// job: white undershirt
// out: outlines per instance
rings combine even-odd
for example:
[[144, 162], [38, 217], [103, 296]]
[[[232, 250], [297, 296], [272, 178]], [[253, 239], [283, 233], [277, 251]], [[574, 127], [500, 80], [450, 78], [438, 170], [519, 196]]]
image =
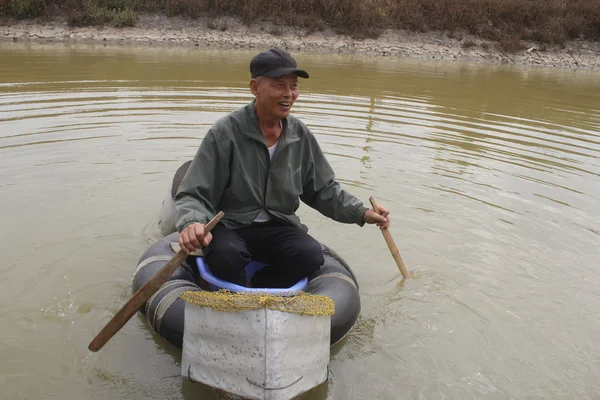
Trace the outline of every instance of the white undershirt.
[[[254, 222], [265, 222], [270, 220], [270, 217], [267, 212], [263, 209], [254, 220]], [[268, 147], [269, 155], [270, 155], [270, 159], [272, 159], [278, 143], [278, 141], [270, 147]]]

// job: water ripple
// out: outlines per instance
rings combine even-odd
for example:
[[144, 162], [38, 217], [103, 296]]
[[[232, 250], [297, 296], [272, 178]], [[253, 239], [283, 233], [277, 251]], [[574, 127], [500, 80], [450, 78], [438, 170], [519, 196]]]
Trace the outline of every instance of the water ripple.
[[[312, 74], [293, 110], [316, 135], [342, 186], [366, 201], [371, 194], [392, 210], [392, 232], [414, 277], [398, 287], [399, 274], [380, 235], [374, 230], [355, 231], [301, 207], [302, 219], [350, 261], [360, 281], [363, 306], [358, 324], [332, 356], [332, 380], [323, 393], [306, 398], [397, 398], [397, 376], [405, 377], [402, 389], [407, 398], [477, 398], [483, 396], [518, 398], [555, 393], [574, 394], [571, 383], [597, 385], [593, 370], [600, 319], [597, 274], [600, 190], [600, 85], [594, 75], [509, 70], [357, 60], [342, 60], [329, 56], [318, 60], [303, 58]], [[25, 358], [16, 357], [24, 349], [39, 349], [39, 336], [29, 325], [52, 333], [53, 347], [44, 347], [47, 365], [62, 357], [75, 391], [87, 391], [86, 381], [100, 397], [111, 397], [149, 384], [145, 378], [160, 373], [169, 380], [165, 387], [158, 378], [149, 387], [168, 398], [193, 397], [195, 389], [179, 388], [178, 366], [140, 321], [127, 325], [103, 360], [85, 359], [86, 373], [79, 372], [87, 337], [128, 297], [130, 276], [140, 253], [159, 236], [154, 220], [175, 168], [194, 156], [207, 130], [220, 116], [249, 102], [245, 61], [234, 55], [204, 58], [192, 51], [173, 56], [97, 48], [78, 59], [71, 49], [62, 49], [59, 57], [26, 51], [16, 55], [7, 51], [0, 72], [0, 206], [3, 229], [0, 303], [20, 305], [4, 311], [13, 331], [4, 333], [2, 346], [19, 364], [0, 364], [23, 387], [11, 386], [8, 396], [27, 391], [29, 367], [37, 365], [35, 350]], [[51, 390], [63, 390], [63, 373], [51, 374]], [[49, 72], [35, 57], [57, 63]], [[67, 296], [62, 276], [70, 276]]]

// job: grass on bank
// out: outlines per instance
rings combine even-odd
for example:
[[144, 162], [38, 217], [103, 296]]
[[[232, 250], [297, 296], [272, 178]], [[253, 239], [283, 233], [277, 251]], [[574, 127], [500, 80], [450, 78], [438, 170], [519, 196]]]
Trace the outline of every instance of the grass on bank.
[[240, 0], [0, 0], [0, 16], [22, 19], [63, 16], [74, 26], [98, 25], [135, 26], [139, 12], [159, 12], [171, 16], [181, 15], [193, 18], [204, 16], [214, 17], [225, 16], [240, 17], [244, 23], [255, 23], [266, 19], [312, 32], [329, 27], [338, 33], [350, 35], [356, 38], [376, 37], [387, 28], [405, 29], [421, 32], [436, 30], [459, 32], [463, 31], [498, 43], [501, 49], [511, 52], [522, 50], [522, 40], [534, 41], [539, 43], [564, 45], [568, 40], [580, 38], [595, 41], [600, 40], [600, 0]]

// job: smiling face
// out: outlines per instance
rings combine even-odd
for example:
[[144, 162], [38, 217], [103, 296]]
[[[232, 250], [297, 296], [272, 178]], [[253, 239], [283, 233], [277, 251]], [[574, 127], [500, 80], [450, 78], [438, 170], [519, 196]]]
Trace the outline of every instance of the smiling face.
[[261, 76], [251, 80], [250, 85], [251, 90], [256, 98], [256, 109], [260, 119], [280, 120], [288, 116], [293, 105], [299, 94], [298, 83], [298, 77], [293, 73], [276, 78]]

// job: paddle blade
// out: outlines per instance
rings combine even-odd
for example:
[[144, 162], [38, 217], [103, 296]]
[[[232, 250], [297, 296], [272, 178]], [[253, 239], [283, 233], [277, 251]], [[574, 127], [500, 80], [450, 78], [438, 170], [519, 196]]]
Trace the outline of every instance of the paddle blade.
[[[187, 256], [183, 250], [179, 250], [170, 261], [166, 264], [149, 280], [141, 287], [134, 294], [127, 302], [113, 317], [91, 342], [88, 347], [89, 351], [96, 352], [102, 348], [131, 318], [159, 289], [171, 276], [184, 261]], [[208, 234], [221, 219], [224, 214], [221, 210], [209, 223], [205, 225], [204, 234]]]

